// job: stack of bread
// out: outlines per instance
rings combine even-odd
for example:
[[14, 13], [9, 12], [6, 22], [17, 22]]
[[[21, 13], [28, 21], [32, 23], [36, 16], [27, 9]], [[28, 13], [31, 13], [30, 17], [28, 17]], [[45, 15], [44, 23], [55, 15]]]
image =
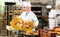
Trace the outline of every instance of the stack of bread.
[[32, 30], [34, 26], [34, 22], [33, 21], [29, 21], [21, 19], [22, 18], [15, 17], [15, 19], [14, 17], [10, 23], [10, 25], [14, 28], [18, 30], [29, 31], [27, 30]]

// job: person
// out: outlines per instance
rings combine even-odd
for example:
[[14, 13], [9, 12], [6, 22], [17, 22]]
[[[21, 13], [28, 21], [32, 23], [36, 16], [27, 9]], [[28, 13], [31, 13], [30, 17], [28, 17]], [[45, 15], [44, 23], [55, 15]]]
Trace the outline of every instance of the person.
[[48, 15], [49, 19], [49, 29], [53, 29], [58, 26], [57, 23], [57, 18], [56, 20], [57, 16], [57, 12], [54, 8], [53, 10], [52, 7], [50, 7], [51, 9], [49, 13], [49, 17]]
[[[55, 24], [55, 10], [51, 8], [53, 7], [51, 5], [47, 5], [46, 7], [49, 12], [48, 15], [48, 19], [49, 25], [49, 29], [53, 29]], [[53, 13], [54, 13], [54, 14], [53, 15]]]
[[33, 29], [34, 32], [36, 30], [34, 29], [38, 26], [39, 22], [36, 15], [31, 11], [31, 3], [28, 1], [23, 1], [23, 8], [24, 6], [26, 11], [22, 13], [19, 17], [20, 18], [24, 19], [22, 20], [34, 21], [35, 22], [34, 26], [35, 25]]
[[56, 11], [52, 9], [49, 13], [49, 29], [53, 29], [56, 25]]

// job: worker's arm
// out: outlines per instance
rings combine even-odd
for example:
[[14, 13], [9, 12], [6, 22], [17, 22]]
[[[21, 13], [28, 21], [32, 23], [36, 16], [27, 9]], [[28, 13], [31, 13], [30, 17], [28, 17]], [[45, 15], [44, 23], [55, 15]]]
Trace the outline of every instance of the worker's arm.
[[35, 28], [38, 26], [39, 22], [36, 15], [34, 14], [32, 14], [32, 18], [35, 24], [34, 25], [33, 31], [35, 31]]
[[34, 23], [35, 21], [35, 28], [38, 26], [39, 22], [36, 15], [34, 14], [33, 13], [33, 18], [32, 16]]

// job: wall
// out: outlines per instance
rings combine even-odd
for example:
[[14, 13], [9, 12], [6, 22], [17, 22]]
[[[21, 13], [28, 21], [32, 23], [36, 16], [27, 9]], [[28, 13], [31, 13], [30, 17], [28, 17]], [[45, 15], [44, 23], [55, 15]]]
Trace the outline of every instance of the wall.
[[59, 3], [60, 5], [60, 0], [56, 0], [56, 7]]

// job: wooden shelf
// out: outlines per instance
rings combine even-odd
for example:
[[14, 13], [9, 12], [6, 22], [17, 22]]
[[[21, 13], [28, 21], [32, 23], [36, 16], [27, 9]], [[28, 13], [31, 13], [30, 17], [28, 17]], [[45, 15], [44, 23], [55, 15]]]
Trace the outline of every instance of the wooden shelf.
[[[36, 14], [39, 21], [39, 23], [42, 23], [38, 25], [42, 25], [41, 27], [44, 27], [46, 25], [47, 26], [48, 25], [48, 19], [44, 19], [42, 17], [45, 16], [44, 14], [45, 14], [46, 10], [45, 8], [47, 4], [47, 2], [42, 3], [43, 1], [41, 2], [41, 1], [38, 2], [38, 1], [36, 1], [34, 0], [34, 1], [33, 0], [31, 4], [32, 4], [32, 7], [31, 7], [33, 12]], [[48, 12], [46, 13], [47, 16]], [[38, 26], [38, 28], [40, 27]], [[47, 21], [45, 22], [45, 21]], [[43, 26], [43, 25], [45, 25]], [[44, 11], [45, 11], [45, 12]]]
[[20, 12], [24, 12], [26, 10], [14, 10], [15, 13], [18, 12], [16, 13]]
[[9, 10], [8, 12], [13, 12], [13, 10]]
[[43, 17], [39, 15], [39, 16], [36, 17]]
[[32, 7], [43, 7], [40, 5], [32, 5]]
[[13, 15], [13, 13], [9, 13], [9, 15]]
[[42, 13], [42, 11], [32, 11], [35, 13]]

